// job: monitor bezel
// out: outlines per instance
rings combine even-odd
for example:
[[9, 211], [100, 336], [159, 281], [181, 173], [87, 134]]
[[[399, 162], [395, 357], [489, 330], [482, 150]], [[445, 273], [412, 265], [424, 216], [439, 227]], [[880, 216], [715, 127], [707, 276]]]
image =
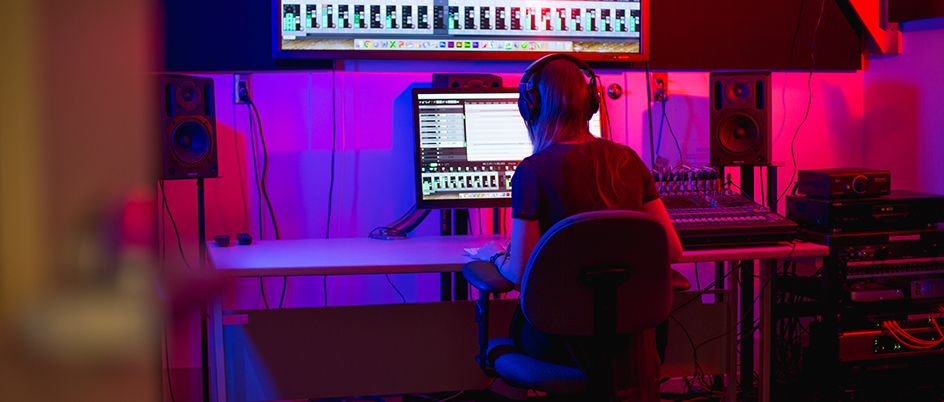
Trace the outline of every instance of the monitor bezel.
[[420, 170], [422, 161], [420, 142], [419, 116], [415, 108], [420, 94], [441, 93], [518, 93], [518, 89], [514, 87], [455, 88], [412, 88], [412, 96], [413, 118], [414, 122], [413, 149], [414, 192], [417, 208], [424, 209], [486, 208], [503, 208], [511, 206], [511, 197], [505, 198], [454, 200], [423, 200], [422, 187], [422, 174]]
[[[378, 59], [403, 60], [536, 60], [543, 56], [561, 52], [539, 52], [535, 51], [521, 52], [456, 51], [385, 51], [381, 50], [371, 51], [343, 50], [281, 50], [281, 0], [272, 0], [271, 21], [271, 44], [272, 58], [277, 59], [301, 60], [308, 59]], [[649, 61], [650, 54], [649, 47], [649, 0], [639, 0], [641, 13], [640, 52], [636, 53], [566, 52], [584, 61], [628, 62]]]

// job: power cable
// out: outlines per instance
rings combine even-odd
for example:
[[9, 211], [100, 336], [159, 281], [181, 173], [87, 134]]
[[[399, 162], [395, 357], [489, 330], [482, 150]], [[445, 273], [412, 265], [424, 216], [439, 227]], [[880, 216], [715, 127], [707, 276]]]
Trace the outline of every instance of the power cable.
[[172, 387], [170, 366], [169, 359], [168, 339], [168, 334], [166, 324], [163, 328], [164, 342], [164, 354], [166, 371], [168, 388], [168, 392], [171, 398], [171, 402], [175, 402], [174, 394]]
[[[747, 315], [752, 313], [754, 310], [754, 305], [780, 269], [780, 268], [784, 267], [788, 260], [792, 255], [796, 248], [796, 244], [792, 243], [792, 248], [783, 261], [770, 275], [760, 288], [756, 297], [752, 301], [748, 310], [744, 312], [740, 318], [731, 329], [720, 335], [702, 342], [698, 346], [696, 349], [704, 345], [727, 335], [738, 328], [743, 320], [747, 318]], [[749, 334], [739, 334], [743, 337]]]
[[263, 156], [262, 187], [262, 192], [267, 206], [269, 210], [269, 214], [272, 221], [277, 240], [280, 239], [280, 233], [277, 222], [271, 202], [267, 192], [268, 157], [265, 139], [260, 115], [256, 107], [251, 98], [247, 98], [250, 106], [255, 113], [256, 119], [258, 124], [260, 140], [263, 151]]
[[388, 274], [384, 274], [388, 283], [390, 284], [400, 297], [403, 303], [404, 303], [405, 305], [406, 301], [404, 296], [392, 281]]
[[649, 62], [647, 60], [645, 63], [646, 78], [647, 90], [647, 105], [649, 129], [650, 149], [651, 164], [650, 167], [651, 169], [655, 169], [655, 156], [653, 140], [653, 129], [651, 104], [652, 100], [652, 96], [650, 78]]
[[800, 0], [800, 10], [798, 14], [797, 25], [793, 39], [791, 43], [790, 54], [790, 67], [791, 71], [794, 67], [793, 62], [793, 56], [796, 43], [801, 24], [805, 0]]
[[[260, 239], [264, 239], [265, 235], [264, 222], [265, 208], [268, 207], [270, 217], [273, 223], [273, 226], [277, 240], [281, 239], [280, 232], [270, 198], [267, 192], [268, 156], [261, 116], [248, 91], [242, 90], [239, 95], [246, 100], [248, 104], [247, 111], [249, 111], [250, 134], [252, 146], [254, 171], [257, 182], [257, 192], [261, 190], [261, 194], [265, 201], [264, 206], [261, 199], [259, 202]], [[261, 182], [258, 173], [258, 163], [256, 159], [255, 140], [252, 123], [252, 117], [254, 111], [255, 117], [259, 132], [260, 143], [263, 151], [263, 165], [261, 178]], [[287, 276], [283, 276], [283, 284], [278, 308], [283, 307], [288, 281]], [[262, 297], [267, 310], [269, 307], [265, 293], [264, 277], [260, 277], [260, 287]]]
[[[666, 100], [664, 96], [663, 98], [662, 103], [662, 114], [667, 125], [670, 133], [676, 145], [679, 156], [679, 165], [684, 165], [683, 157], [680, 148], [679, 143], [675, 135], [671, 126], [670, 120], [668, 118], [666, 114], [665, 105]], [[660, 129], [661, 131], [661, 126]]]
[[785, 189], [780, 194], [777, 199], [778, 204], [790, 188], [793, 182], [797, 172], [795, 149], [795, 141], [799, 131], [808, 118], [811, 106], [812, 98], [811, 80], [815, 67], [815, 56], [813, 51], [817, 32], [821, 22], [826, 0], [823, 0], [820, 11], [813, 33], [810, 49], [810, 55], [812, 62], [808, 77], [808, 81], [807, 85], [808, 89], [808, 101], [803, 120], [801, 121], [796, 130], [791, 141], [791, 156], [793, 164], [793, 171]]
[[[332, 62], [332, 145], [330, 167], [330, 176], [328, 200], [325, 234], [326, 239], [330, 239], [330, 225], [332, 209], [334, 182], [335, 180], [335, 164], [336, 152], [337, 132], [336, 113], [337, 115], [336, 102], [336, 79], [337, 59]], [[323, 278], [324, 300], [324, 305], [327, 306], [327, 274]]]
[[337, 60], [335, 60], [332, 65], [332, 125], [333, 129], [332, 142], [329, 189], [325, 235], [325, 239], [330, 238], [330, 226], [332, 207], [334, 182], [335, 178], [335, 167], [336, 147], [337, 135], [336, 112], [336, 79], [335, 77]]
[[[163, 181], [159, 181], [161, 192], [162, 201], [164, 209], [171, 221], [175, 232], [178, 248], [182, 259], [188, 270], [192, 272], [192, 268], [186, 258], [184, 252], [182, 248], [181, 238], [176, 224], [166, 199], [166, 194], [164, 189], [164, 185]], [[163, 237], [162, 239], [162, 245], [163, 243]]]
[[[262, 186], [260, 182], [258, 161], [257, 160], [257, 153], [255, 145], [256, 141], [253, 125], [252, 109], [247, 106], [247, 116], [249, 123], [250, 140], [252, 155], [254, 176], [256, 184], [258, 209], [257, 214], [259, 230], [259, 239], [263, 241], [265, 233], [262, 193]], [[248, 99], [248, 93], [241, 93], [242, 96]]]

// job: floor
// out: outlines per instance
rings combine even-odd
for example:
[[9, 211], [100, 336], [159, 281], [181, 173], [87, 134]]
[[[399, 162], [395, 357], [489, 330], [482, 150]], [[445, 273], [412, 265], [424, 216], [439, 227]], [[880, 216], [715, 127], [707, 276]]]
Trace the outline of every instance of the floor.
[[[315, 400], [315, 402], [373, 401], [378, 402], [418, 402], [422, 401], [435, 402], [509, 402], [513, 399], [502, 398], [479, 390], [456, 392], [446, 392], [438, 394], [353, 398], [326, 400]], [[163, 402], [199, 402], [203, 401], [201, 373], [199, 368], [172, 368], [171, 373], [173, 396], [168, 392], [165, 372], [164, 376]], [[686, 393], [691, 381], [681, 378], [672, 378], [663, 383], [661, 388], [664, 402], [675, 401], [721, 401], [720, 397], [715, 397], [696, 384], [691, 384], [692, 392]], [[543, 397], [531, 392], [528, 399], [529, 402], [552, 402], [553, 398]]]

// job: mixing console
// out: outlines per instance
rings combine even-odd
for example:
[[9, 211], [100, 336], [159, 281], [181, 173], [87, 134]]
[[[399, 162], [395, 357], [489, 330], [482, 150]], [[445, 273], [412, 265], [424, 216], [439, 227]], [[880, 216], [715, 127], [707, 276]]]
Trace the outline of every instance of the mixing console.
[[798, 227], [795, 223], [775, 213], [768, 211], [743, 196], [734, 194], [668, 196], [662, 198], [677, 233], [684, 246], [738, 245], [748, 243], [770, 243], [793, 240]]

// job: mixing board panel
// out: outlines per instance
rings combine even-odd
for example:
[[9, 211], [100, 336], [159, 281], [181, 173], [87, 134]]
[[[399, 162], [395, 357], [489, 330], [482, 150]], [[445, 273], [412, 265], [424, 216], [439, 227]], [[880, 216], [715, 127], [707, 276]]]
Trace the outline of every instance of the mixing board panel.
[[669, 196], [661, 197], [683, 246], [689, 247], [728, 245], [739, 245], [751, 243], [771, 243], [794, 240], [797, 229], [797, 224], [773, 212], [764, 210], [761, 206], [741, 195], [718, 192]]

